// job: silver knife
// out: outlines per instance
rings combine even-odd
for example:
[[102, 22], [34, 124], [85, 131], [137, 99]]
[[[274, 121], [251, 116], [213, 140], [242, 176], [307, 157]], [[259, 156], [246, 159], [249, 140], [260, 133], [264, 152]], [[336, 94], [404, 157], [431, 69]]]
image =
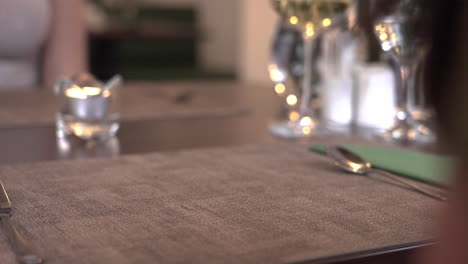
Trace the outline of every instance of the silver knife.
[[0, 220], [2, 228], [16, 256], [17, 262], [23, 264], [39, 264], [43, 263], [43, 260], [35, 254], [33, 252], [26, 239], [18, 232], [16, 228], [11, 221], [11, 217], [13, 212], [12, 208], [11, 203], [4, 187], [0, 180]]

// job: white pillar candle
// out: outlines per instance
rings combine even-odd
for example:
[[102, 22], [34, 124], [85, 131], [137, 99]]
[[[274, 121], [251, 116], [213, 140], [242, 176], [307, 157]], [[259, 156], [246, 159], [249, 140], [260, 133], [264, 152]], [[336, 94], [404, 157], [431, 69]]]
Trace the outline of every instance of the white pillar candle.
[[371, 65], [365, 65], [358, 67], [356, 74], [357, 103], [356, 112], [356, 125], [381, 129], [389, 128], [393, 123], [395, 115], [395, 76], [390, 66], [383, 64], [373, 64]]
[[364, 62], [366, 51], [366, 47], [359, 37], [355, 36], [349, 32], [345, 32], [338, 30], [334, 30], [324, 35], [322, 43], [321, 73], [322, 81], [321, 89], [322, 101], [323, 118], [327, 125], [331, 129], [338, 129], [345, 128], [353, 122], [354, 115], [353, 98], [354, 94], [353, 77], [356, 66]]

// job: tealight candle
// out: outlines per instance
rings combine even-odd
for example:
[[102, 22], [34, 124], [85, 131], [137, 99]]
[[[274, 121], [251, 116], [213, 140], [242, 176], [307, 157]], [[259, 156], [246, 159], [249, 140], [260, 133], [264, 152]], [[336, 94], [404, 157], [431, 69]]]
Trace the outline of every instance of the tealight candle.
[[110, 91], [103, 91], [101, 87], [81, 87], [74, 85], [65, 90], [65, 97], [68, 98], [69, 104], [69, 112], [73, 115], [81, 119], [88, 120], [97, 120], [101, 119], [105, 117], [107, 113], [107, 108], [109, 99], [111, 95]]

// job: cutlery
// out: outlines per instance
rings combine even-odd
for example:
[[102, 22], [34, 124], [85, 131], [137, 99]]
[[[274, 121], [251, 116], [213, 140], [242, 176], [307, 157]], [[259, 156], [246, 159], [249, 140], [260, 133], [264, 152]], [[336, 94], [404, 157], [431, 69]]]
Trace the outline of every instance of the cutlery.
[[11, 221], [12, 214], [13, 212], [12, 208], [11, 203], [4, 187], [0, 180], [0, 219], [1, 225], [9, 242], [16, 256], [17, 262], [21, 264], [39, 264], [44, 263], [42, 259], [33, 253], [32, 249], [30, 247], [28, 242], [18, 231], [14, 225]]
[[431, 191], [416, 183], [408, 179], [403, 178], [394, 174], [389, 173], [384, 171], [373, 168], [371, 163], [367, 162], [361, 157], [355, 153], [348, 150], [343, 147], [337, 146], [329, 146], [326, 150], [326, 154], [335, 161], [335, 165], [348, 172], [355, 174], [362, 175], [366, 175], [371, 172], [377, 172], [393, 180], [405, 185], [418, 192], [427, 196], [443, 201], [447, 200], [446, 199], [445, 195]]

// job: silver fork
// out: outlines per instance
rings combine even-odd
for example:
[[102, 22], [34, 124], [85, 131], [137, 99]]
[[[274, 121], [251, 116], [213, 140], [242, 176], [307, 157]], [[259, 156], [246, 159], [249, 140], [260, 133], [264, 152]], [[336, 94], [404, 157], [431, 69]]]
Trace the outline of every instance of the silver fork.
[[43, 259], [34, 254], [28, 242], [18, 231], [14, 225], [11, 221], [12, 214], [13, 212], [12, 208], [11, 203], [4, 187], [0, 180], [0, 220], [2, 228], [16, 256], [17, 262], [21, 264], [39, 264], [44, 263]]

